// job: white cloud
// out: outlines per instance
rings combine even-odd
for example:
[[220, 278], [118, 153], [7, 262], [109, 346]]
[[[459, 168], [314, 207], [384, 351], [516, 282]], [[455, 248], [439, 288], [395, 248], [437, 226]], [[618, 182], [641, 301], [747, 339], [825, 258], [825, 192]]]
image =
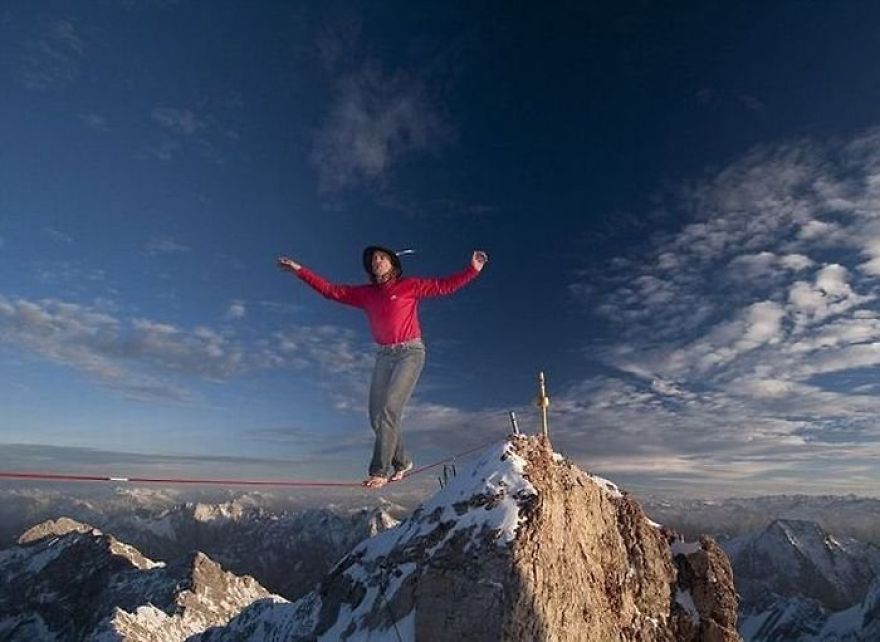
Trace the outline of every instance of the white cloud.
[[730, 268], [735, 274], [739, 274], [746, 279], [752, 279], [770, 275], [772, 274], [777, 263], [777, 259], [776, 255], [770, 252], [764, 251], [756, 254], [745, 254], [735, 257], [730, 263]]
[[869, 342], [875, 340], [880, 340], [880, 321], [874, 316], [864, 316], [864, 313], [876, 314], [870, 311], [858, 310], [849, 318], [842, 317], [826, 323], [807, 336], [798, 336], [796, 340], [787, 344], [787, 350], [794, 352], [809, 352], [844, 345]]
[[161, 321], [142, 318], [126, 318], [102, 308], [52, 299], [30, 300], [0, 296], [0, 343], [84, 373], [101, 385], [135, 398], [181, 401], [194, 399], [189, 389], [199, 381], [224, 381], [256, 370], [289, 369], [311, 372], [313, 383], [325, 389], [336, 408], [363, 410], [373, 364], [374, 350], [366, 336], [332, 325], [302, 326], [247, 343], [228, 327], [221, 330], [203, 325], [187, 328]]
[[[209, 112], [200, 113], [186, 107], [157, 106], [150, 112], [150, 118], [156, 127], [152, 134], [152, 140], [145, 146], [145, 150], [150, 156], [163, 161], [170, 161], [182, 153], [193, 152], [203, 159], [218, 164], [225, 162], [227, 148], [237, 142], [240, 138], [237, 132], [222, 123], [219, 119]], [[238, 102], [218, 106], [238, 108]]]
[[178, 253], [182, 253], [191, 251], [190, 247], [181, 243], [170, 237], [165, 236], [163, 237], [156, 237], [149, 240], [146, 244], [145, 248], [147, 253], [151, 255], [159, 254]]
[[792, 254], [778, 255], [765, 250], [757, 253], [743, 254], [735, 257], [729, 262], [727, 269], [732, 279], [747, 282], [761, 279], [768, 280], [776, 280], [788, 278], [790, 272], [800, 272], [816, 265], [810, 258], [801, 254]]
[[155, 158], [162, 161], [168, 161], [174, 158], [175, 154], [179, 152], [183, 147], [181, 143], [176, 140], [164, 137], [158, 141], [146, 146], [146, 151]]
[[389, 75], [372, 66], [366, 66], [358, 72], [343, 78], [338, 84], [336, 101], [329, 111], [327, 119], [315, 140], [310, 160], [318, 172], [320, 188], [331, 193], [357, 184], [380, 182], [402, 157], [411, 152], [435, 149], [444, 143], [447, 135], [440, 113], [429, 98], [423, 82], [417, 77], [401, 72]]
[[874, 228], [872, 224], [869, 231], [865, 231], [866, 236], [862, 243], [862, 254], [870, 257], [869, 260], [858, 265], [858, 268], [863, 272], [871, 276], [880, 276], [880, 236]]
[[64, 88], [76, 82], [80, 74], [80, 66], [85, 50], [85, 43], [73, 21], [67, 20], [57, 20], [40, 25], [38, 34], [24, 42], [22, 49], [17, 58], [16, 77], [28, 89], [43, 91]]
[[752, 305], [747, 309], [743, 335], [737, 342], [735, 347], [740, 352], [756, 348], [765, 343], [773, 343], [779, 341], [782, 337], [782, 328], [781, 323], [785, 313], [781, 306], [773, 302], [763, 301]]
[[125, 321], [96, 308], [52, 299], [34, 301], [0, 296], [0, 342], [83, 372], [107, 387], [119, 390], [130, 396], [178, 400], [191, 399], [190, 394], [168, 383], [155, 372], [173, 372], [192, 377], [221, 379], [241, 372], [252, 365], [245, 362], [245, 351], [240, 344], [204, 327], [188, 331], [171, 325], [140, 319]]
[[191, 136], [208, 126], [201, 118], [189, 109], [181, 109], [161, 106], [153, 109], [151, 113], [151, 117], [154, 122], [173, 133], [185, 136]]
[[50, 283], [63, 284], [65, 288], [69, 288], [73, 290], [79, 290], [92, 284], [106, 281], [107, 275], [104, 270], [89, 267], [80, 262], [76, 261], [39, 260], [34, 262], [33, 267], [37, 279]]
[[53, 240], [57, 242], [62, 243], [69, 244], [73, 242], [73, 238], [68, 234], [62, 231], [55, 228], [48, 227], [44, 229], [44, 233], [48, 236]]
[[794, 282], [788, 292], [789, 310], [797, 327], [796, 331], [802, 331], [803, 326], [824, 321], [830, 317], [841, 314], [874, 300], [875, 295], [860, 295], [854, 292], [848, 281], [849, 272], [843, 266], [832, 264], [824, 267], [818, 271], [813, 284], [802, 281]]
[[659, 395], [670, 397], [686, 398], [691, 397], [692, 399], [693, 395], [682, 390], [678, 385], [673, 382], [659, 378], [655, 378], [651, 380], [650, 385], [651, 390]]
[[119, 322], [111, 316], [89, 308], [53, 300], [31, 301], [20, 299], [10, 299], [0, 296], [0, 342], [38, 354], [51, 361], [67, 365], [86, 373], [109, 386], [129, 392], [144, 392], [152, 385], [154, 393], [166, 398], [179, 399], [181, 395], [169, 387], [163, 387], [147, 378], [134, 376], [118, 363], [114, 356], [112, 347], [119, 342]]
[[78, 118], [86, 125], [92, 129], [102, 132], [110, 131], [107, 119], [102, 115], [94, 113], [83, 113], [78, 115]]
[[841, 230], [837, 225], [816, 219], [806, 221], [800, 228], [797, 233], [799, 239], [804, 241], [819, 240], [827, 238], [838, 237], [841, 235]]
[[780, 257], [780, 264], [786, 269], [794, 271], [802, 271], [814, 266], [814, 262], [806, 256], [799, 254], [789, 254]]
[[244, 302], [236, 300], [230, 303], [226, 313], [226, 318], [232, 320], [243, 319], [246, 315], [246, 306]]

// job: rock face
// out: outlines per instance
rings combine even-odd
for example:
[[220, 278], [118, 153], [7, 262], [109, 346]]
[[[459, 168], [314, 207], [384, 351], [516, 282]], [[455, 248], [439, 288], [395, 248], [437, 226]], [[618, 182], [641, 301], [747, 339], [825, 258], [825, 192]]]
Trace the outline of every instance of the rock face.
[[735, 630], [737, 605], [728, 558], [711, 540], [688, 544], [646, 518], [639, 505], [604, 480], [586, 474], [555, 453], [539, 438], [516, 438], [487, 452], [397, 527], [363, 542], [339, 563], [315, 591], [292, 604], [273, 604], [265, 600], [243, 611], [226, 626], [206, 631], [199, 640], [462, 640], [673, 642], [730, 642], [740, 639]]
[[64, 518], [35, 526], [19, 538], [19, 546], [0, 551], [0, 641], [63, 640], [127, 640], [133, 642], [181, 641], [209, 627], [224, 624], [245, 606], [261, 598], [270, 598], [269, 593], [250, 577], [239, 577], [226, 572], [202, 553], [194, 553], [168, 565], [150, 560], [134, 548], [85, 524]]

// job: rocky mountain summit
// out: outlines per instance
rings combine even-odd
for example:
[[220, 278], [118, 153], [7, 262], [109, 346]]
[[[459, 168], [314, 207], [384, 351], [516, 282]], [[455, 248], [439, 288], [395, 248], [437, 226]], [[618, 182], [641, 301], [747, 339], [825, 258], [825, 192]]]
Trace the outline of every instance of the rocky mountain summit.
[[170, 564], [152, 561], [134, 548], [88, 525], [66, 518], [39, 524], [21, 535], [18, 546], [0, 551], [0, 640], [9, 641], [91, 640], [140, 642], [181, 641], [212, 626], [222, 625], [247, 605], [272, 596], [252, 578], [232, 575], [201, 553], [190, 554]]
[[197, 638], [203, 642], [227, 640], [513, 640], [657, 642], [728, 642], [740, 639], [735, 629], [737, 602], [729, 564], [724, 553], [710, 538], [688, 544], [647, 518], [637, 503], [608, 482], [583, 472], [557, 454], [540, 438], [517, 437], [487, 451], [399, 525], [361, 543], [337, 564], [316, 590], [291, 604], [263, 598], [224, 625], [210, 629]]

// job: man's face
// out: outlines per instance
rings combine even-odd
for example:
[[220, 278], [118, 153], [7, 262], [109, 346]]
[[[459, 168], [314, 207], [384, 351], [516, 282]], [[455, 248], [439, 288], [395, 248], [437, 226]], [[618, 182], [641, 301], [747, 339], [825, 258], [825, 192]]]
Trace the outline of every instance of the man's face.
[[372, 270], [375, 277], [383, 277], [390, 273], [393, 269], [393, 265], [388, 254], [380, 251], [375, 251], [372, 256]]

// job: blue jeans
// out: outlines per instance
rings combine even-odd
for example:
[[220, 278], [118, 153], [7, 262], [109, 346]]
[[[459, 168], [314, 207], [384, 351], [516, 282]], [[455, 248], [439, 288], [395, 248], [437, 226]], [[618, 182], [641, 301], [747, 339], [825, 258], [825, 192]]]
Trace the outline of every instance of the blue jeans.
[[425, 347], [420, 338], [388, 346], [380, 346], [378, 350], [370, 388], [369, 407], [371, 425], [376, 437], [372, 459], [369, 468], [369, 475], [374, 476], [386, 476], [391, 468], [401, 470], [407, 467], [411, 461], [406, 454], [400, 428], [404, 407], [411, 395], [423, 368], [426, 356]]

